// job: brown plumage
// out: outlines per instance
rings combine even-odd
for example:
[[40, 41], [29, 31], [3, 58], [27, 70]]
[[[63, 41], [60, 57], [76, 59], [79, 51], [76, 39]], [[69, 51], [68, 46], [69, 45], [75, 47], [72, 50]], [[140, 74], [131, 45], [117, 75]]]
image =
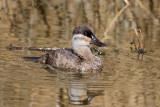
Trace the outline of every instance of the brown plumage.
[[100, 58], [99, 58], [96, 56], [92, 56], [92, 59], [95, 59], [93, 60], [86, 60], [74, 53], [72, 49], [60, 49], [53, 51], [46, 54], [41, 57], [40, 60], [41, 63], [49, 64], [50, 66], [57, 67], [72, 69], [85, 70], [92, 69], [96, 69], [100, 67], [101, 67], [101, 62]]

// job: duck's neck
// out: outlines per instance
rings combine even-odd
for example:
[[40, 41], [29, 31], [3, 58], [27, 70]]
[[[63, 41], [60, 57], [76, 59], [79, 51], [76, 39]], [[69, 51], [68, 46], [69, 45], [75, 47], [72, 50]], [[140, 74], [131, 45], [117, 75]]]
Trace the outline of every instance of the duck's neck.
[[73, 46], [73, 51], [81, 58], [84, 60], [92, 60], [93, 56], [94, 56], [91, 51], [89, 47], [87, 46], [79, 46], [81, 47], [79, 47], [74, 48]]

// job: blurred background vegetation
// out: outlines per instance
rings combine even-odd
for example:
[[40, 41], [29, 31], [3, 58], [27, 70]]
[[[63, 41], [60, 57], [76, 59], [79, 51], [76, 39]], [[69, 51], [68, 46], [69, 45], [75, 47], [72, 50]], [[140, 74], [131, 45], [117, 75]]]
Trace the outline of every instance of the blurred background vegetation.
[[[0, 0], [0, 32], [2, 37], [1, 42], [8, 36], [8, 43], [14, 43], [15, 41], [11, 41], [11, 38], [16, 39], [21, 43], [30, 46], [38, 44], [38, 45], [45, 44], [53, 44], [51, 43], [54, 39], [58, 41], [61, 37], [64, 40], [69, 41], [72, 35], [72, 31], [75, 26], [84, 24], [90, 26], [94, 31], [100, 39], [108, 43], [112, 42], [112, 46], [120, 43], [124, 44], [127, 37], [132, 38], [133, 33], [128, 29], [132, 27], [136, 28], [141, 29], [144, 34], [146, 39], [150, 41], [160, 41], [160, 0]], [[5, 35], [6, 31], [9, 33]], [[45, 38], [49, 38], [47, 40]], [[52, 41], [49, 40], [52, 39]], [[46, 43], [44, 41], [48, 42]]]

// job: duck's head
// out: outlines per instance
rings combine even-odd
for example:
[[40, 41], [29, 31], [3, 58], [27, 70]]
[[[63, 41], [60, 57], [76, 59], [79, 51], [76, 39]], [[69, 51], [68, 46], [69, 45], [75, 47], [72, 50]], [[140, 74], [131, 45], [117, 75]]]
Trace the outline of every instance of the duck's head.
[[79, 25], [81, 26], [76, 26], [73, 32], [72, 43], [72, 48], [77, 48], [85, 46], [86, 48], [86, 46], [89, 47], [89, 44], [93, 44], [99, 47], [104, 47], [107, 45], [103, 43], [99, 40], [98, 40], [90, 28], [84, 25]]

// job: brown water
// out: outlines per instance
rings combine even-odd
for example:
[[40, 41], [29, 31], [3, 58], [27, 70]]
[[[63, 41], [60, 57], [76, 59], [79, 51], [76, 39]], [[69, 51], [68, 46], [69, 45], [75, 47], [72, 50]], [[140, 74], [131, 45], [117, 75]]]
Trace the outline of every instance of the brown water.
[[[116, 1], [104, 0], [44, 0], [2, 0], [0, 3], [1, 7], [0, 14], [0, 107], [74, 107], [76, 106], [81, 107], [85, 105], [87, 107], [160, 107], [160, 41], [160, 0], [142, 0], [142, 6], [139, 1], [140, 0], [130, 1], [130, 5], [119, 16], [115, 23], [110, 27], [111, 23], [118, 13], [125, 5], [123, 0]], [[23, 46], [27, 47], [31, 46], [36, 47], [72, 47], [70, 42], [72, 35], [72, 31], [75, 25], [86, 24], [92, 28], [98, 38], [108, 44], [108, 48], [99, 48], [107, 54], [104, 56], [100, 56], [103, 62], [104, 66], [102, 71], [94, 71], [91, 73], [82, 73], [72, 72], [55, 69], [51, 69], [45, 65], [31, 61], [24, 60], [23, 57], [39, 57], [47, 52], [20, 50], [16, 50], [12, 51], [5, 48], [10, 44], [17, 46]], [[130, 42], [134, 34], [133, 30], [128, 29], [132, 27], [141, 29], [144, 36], [146, 54], [144, 56], [143, 60], [137, 60], [137, 53], [130, 51]], [[118, 54], [114, 52], [118, 49]], [[103, 33], [107, 30], [107, 34]]]

